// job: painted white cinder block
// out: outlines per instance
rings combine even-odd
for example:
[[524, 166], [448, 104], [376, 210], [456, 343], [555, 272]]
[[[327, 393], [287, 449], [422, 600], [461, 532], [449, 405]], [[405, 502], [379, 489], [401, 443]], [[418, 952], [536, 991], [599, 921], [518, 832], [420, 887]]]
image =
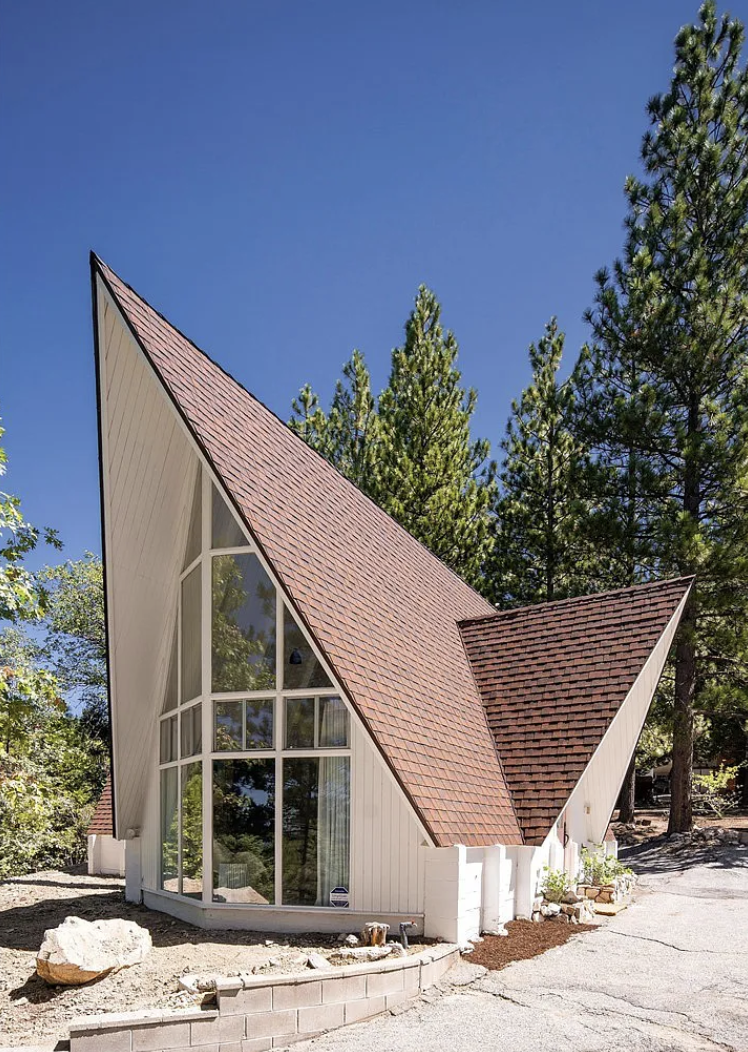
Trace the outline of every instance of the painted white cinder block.
[[426, 936], [460, 944], [478, 936], [481, 930], [483, 882], [483, 849], [467, 849], [463, 844], [447, 848], [425, 848], [424, 932]]

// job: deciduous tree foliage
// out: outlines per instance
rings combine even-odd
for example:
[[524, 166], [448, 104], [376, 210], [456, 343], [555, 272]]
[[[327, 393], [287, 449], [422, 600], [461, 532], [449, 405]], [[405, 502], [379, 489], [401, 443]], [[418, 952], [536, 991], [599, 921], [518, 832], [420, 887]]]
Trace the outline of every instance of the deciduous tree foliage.
[[91, 737], [109, 741], [109, 719], [106, 688], [107, 678], [102, 563], [98, 556], [88, 551], [82, 559], [68, 561], [57, 566], [45, 567], [37, 576], [37, 581], [44, 587], [46, 595], [44, 621], [46, 633], [41, 656], [55, 675], [62, 691], [68, 698], [75, 699], [82, 707], [81, 719]]
[[691, 786], [695, 708], [710, 708], [746, 689], [748, 555], [748, 75], [740, 60], [745, 31], [739, 21], [717, 16], [715, 4], [710, 0], [701, 7], [698, 24], [683, 27], [675, 41], [676, 61], [670, 89], [649, 102], [650, 129], [642, 142], [643, 178], [629, 177], [625, 188], [629, 206], [625, 252], [611, 274], [599, 275], [597, 301], [591, 318], [606, 377], [616, 376], [633, 348], [640, 372], [636, 399], [637, 449], [651, 475], [645, 491], [652, 563], [659, 575], [698, 575], [678, 636], [675, 660], [671, 832], [689, 828], [692, 819]]

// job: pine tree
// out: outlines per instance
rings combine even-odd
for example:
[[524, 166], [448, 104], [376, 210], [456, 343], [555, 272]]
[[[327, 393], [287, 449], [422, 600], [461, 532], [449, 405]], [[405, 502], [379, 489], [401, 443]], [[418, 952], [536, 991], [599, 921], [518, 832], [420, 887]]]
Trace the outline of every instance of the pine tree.
[[697, 574], [696, 584], [683, 617], [676, 644], [670, 832], [688, 830], [692, 821], [691, 786], [695, 711], [748, 682], [746, 625], [748, 576], [748, 73], [740, 65], [744, 26], [726, 16], [718, 18], [713, 0], [701, 6], [698, 24], [683, 27], [675, 41], [676, 63], [669, 91], [649, 101], [650, 128], [641, 145], [645, 178], [628, 178], [625, 190], [629, 206], [624, 256], [612, 273], [599, 275], [596, 305], [591, 317], [596, 343], [608, 353], [607, 376], [614, 376], [624, 368], [626, 356], [635, 351], [639, 372], [636, 450], [650, 474], [644, 490], [652, 563], [660, 574]]
[[565, 337], [554, 317], [546, 326], [543, 338], [528, 348], [533, 378], [518, 402], [514, 402], [503, 445], [505, 456], [500, 477], [501, 487], [496, 506], [496, 532], [494, 552], [489, 568], [491, 598], [500, 606], [521, 605], [567, 597], [585, 590], [588, 559], [583, 521], [586, 514], [582, 480], [589, 466], [586, 449], [571, 430], [575, 403], [573, 382], [559, 379]]
[[377, 458], [376, 487], [373, 494], [378, 503], [461, 577], [478, 588], [483, 583], [482, 570], [492, 544], [490, 517], [495, 488], [495, 466], [488, 461], [489, 445], [485, 440], [471, 440], [470, 422], [476, 407], [477, 392], [461, 387], [461, 374], [457, 368], [458, 344], [452, 332], [443, 330], [440, 304], [432, 291], [421, 285], [405, 328], [405, 344], [393, 351], [389, 382], [379, 399], [379, 432], [381, 445]]
[[343, 378], [337, 381], [329, 412], [325, 413], [320, 404], [319, 399], [307, 383], [292, 404], [291, 428], [364, 492], [370, 493], [374, 487], [378, 437], [378, 420], [375, 400], [372, 394], [370, 375], [363, 355], [357, 348], [343, 368]]

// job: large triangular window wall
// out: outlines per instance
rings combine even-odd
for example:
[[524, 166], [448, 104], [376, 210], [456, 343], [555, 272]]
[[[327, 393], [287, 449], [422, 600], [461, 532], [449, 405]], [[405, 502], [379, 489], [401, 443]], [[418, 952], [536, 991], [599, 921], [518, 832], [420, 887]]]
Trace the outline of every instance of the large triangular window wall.
[[348, 896], [350, 836], [351, 714], [235, 512], [203, 471], [199, 473], [191, 505], [179, 595], [172, 681], [160, 726], [161, 829], [161, 888], [166, 891], [212, 904], [335, 906]]

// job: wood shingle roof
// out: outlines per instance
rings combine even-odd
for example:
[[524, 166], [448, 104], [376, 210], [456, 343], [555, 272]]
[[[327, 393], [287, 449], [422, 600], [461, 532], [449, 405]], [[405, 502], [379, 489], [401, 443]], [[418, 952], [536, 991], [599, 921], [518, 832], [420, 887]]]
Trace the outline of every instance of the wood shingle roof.
[[490, 615], [493, 608], [307, 445], [280, 420], [94, 256], [92, 270], [100, 276], [130, 330], [237, 511], [275, 571], [282, 587], [328, 660], [336, 676], [437, 845], [520, 843], [521, 833], [477, 687], [464, 651], [457, 621]]
[[499, 613], [461, 623], [461, 632], [495, 739], [526, 844], [542, 843], [658, 641], [690, 587], [692, 578], [665, 581]]

